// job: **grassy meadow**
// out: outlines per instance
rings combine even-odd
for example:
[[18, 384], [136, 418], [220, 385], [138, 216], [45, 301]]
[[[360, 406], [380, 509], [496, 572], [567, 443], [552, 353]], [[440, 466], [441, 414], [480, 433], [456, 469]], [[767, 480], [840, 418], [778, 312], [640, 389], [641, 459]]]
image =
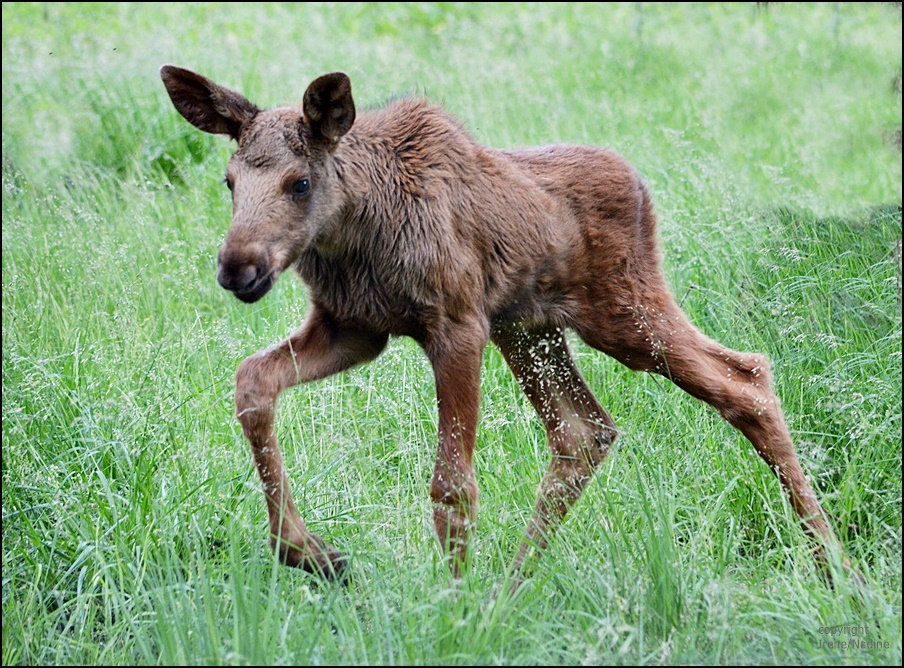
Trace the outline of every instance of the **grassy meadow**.
[[[105, 664], [722, 664], [902, 664], [901, 3], [681, 3], [2, 3], [2, 665]], [[300, 511], [312, 529], [353, 558], [349, 586], [330, 585], [279, 565], [268, 548], [265, 508], [249, 450], [233, 414], [233, 374], [241, 359], [295, 331], [306, 311], [305, 287], [288, 273], [260, 303], [244, 305], [215, 283], [216, 252], [230, 224], [230, 199], [222, 179], [231, 143], [196, 131], [174, 111], [157, 74], [164, 62], [194, 69], [266, 106], [298, 102], [312, 78], [335, 69], [350, 74], [358, 107], [374, 107], [397, 95], [426, 95], [455, 114], [483, 144], [502, 147], [568, 142], [608, 146], [627, 157], [645, 177], [656, 202], [668, 281], [698, 327], [731, 348], [768, 353], [800, 457], [865, 585], [828, 587], [813, 567], [807, 541], [774, 476], [745, 440], [710, 409], [659, 378], [638, 374], [572, 340], [580, 368], [621, 429], [615, 448], [516, 598], [493, 598], [518, 547], [548, 455], [543, 429], [495, 348], [485, 352], [481, 422], [475, 458], [482, 503], [467, 576], [453, 583], [433, 533], [429, 493], [437, 433], [433, 380], [425, 356], [410, 340], [393, 340], [377, 362], [284, 394], [276, 424]]]

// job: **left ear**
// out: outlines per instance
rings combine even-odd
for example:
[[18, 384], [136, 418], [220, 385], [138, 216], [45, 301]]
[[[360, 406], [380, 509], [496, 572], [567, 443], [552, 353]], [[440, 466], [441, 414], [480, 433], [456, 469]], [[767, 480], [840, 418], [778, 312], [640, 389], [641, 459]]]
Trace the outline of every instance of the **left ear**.
[[349, 77], [340, 71], [318, 77], [309, 86], [304, 94], [303, 105], [304, 120], [311, 130], [315, 138], [322, 139], [334, 144], [352, 128], [356, 115]]

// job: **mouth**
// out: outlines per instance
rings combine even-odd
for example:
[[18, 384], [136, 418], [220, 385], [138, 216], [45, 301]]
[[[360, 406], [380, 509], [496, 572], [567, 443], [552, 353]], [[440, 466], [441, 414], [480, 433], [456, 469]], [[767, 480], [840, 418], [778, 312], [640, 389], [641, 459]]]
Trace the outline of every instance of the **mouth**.
[[270, 272], [264, 276], [249, 289], [241, 291], [233, 291], [234, 296], [244, 303], [253, 303], [259, 300], [268, 293], [275, 283], [278, 273], [276, 272]]

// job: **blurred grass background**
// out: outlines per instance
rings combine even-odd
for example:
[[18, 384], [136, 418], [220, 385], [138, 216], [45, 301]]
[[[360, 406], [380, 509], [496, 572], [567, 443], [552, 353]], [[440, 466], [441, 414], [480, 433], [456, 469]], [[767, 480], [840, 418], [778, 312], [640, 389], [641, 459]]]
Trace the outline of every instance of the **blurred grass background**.
[[[901, 663], [901, 3], [157, 3], [4, 3], [2, 7], [3, 664], [294, 664]], [[485, 144], [502, 147], [571, 142], [609, 146], [635, 163], [655, 195], [668, 278], [684, 308], [705, 333], [736, 349], [767, 352], [802, 461], [852, 558], [868, 578], [867, 592], [827, 588], [813, 571], [806, 541], [774, 478], [745, 441], [711, 411], [656, 378], [637, 375], [573, 341], [579, 365], [622, 431], [617, 446], [516, 601], [490, 602], [521, 537], [548, 454], [542, 429], [495, 349], [486, 352], [481, 427], [476, 458], [481, 510], [469, 576], [453, 586], [432, 533], [428, 492], [436, 435], [433, 384], [427, 362], [413, 343], [397, 339], [376, 363], [285, 395], [277, 427], [301, 511], [313, 529], [354, 557], [351, 587], [328, 587], [276, 564], [267, 546], [265, 512], [247, 446], [232, 415], [232, 378], [240, 359], [292, 333], [306, 312], [304, 287], [288, 275], [258, 305], [242, 305], [215, 284], [215, 253], [229, 225], [229, 197], [220, 180], [232, 146], [193, 129], [173, 110], [156, 72], [164, 62], [194, 69], [266, 106], [298, 102], [310, 80], [328, 70], [348, 72], [359, 107], [377, 106], [396, 95], [425, 95], [447, 107]], [[829, 647], [821, 626], [866, 624], [868, 649]]]

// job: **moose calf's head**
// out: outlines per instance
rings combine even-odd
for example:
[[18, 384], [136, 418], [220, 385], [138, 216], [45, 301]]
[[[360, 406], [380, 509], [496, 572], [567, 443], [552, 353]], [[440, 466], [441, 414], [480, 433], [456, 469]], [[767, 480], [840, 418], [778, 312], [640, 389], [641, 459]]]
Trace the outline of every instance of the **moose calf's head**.
[[333, 153], [340, 140], [351, 128], [356, 117], [349, 78], [343, 73], [326, 74], [314, 80], [306, 90], [301, 108], [293, 107], [260, 110], [243, 96], [189, 70], [165, 64], [160, 71], [163, 82], [174, 105], [185, 119], [204, 132], [228, 135], [237, 142], [238, 148], [229, 161], [225, 181], [232, 194], [233, 206], [232, 225], [218, 255], [217, 281], [243, 302], [255, 302], [267, 293], [280, 275], [322, 234], [341, 208], [343, 199], [342, 187], [332, 161]]

